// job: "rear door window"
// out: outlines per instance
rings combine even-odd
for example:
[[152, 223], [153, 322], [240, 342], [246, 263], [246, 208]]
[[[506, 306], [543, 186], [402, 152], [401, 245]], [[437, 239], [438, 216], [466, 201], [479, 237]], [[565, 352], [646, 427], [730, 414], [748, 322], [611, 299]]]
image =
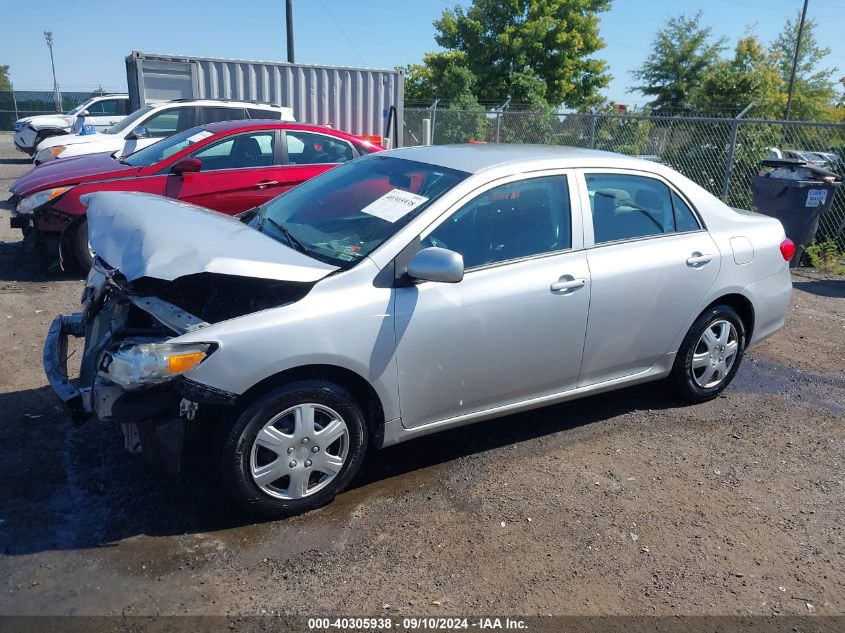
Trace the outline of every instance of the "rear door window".
[[674, 213], [670, 190], [666, 184], [654, 178], [644, 176], [621, 174], [603, 174], [587, 173], [585, 177], [591, 205], [595, 244], [633, 239], [676, 232]]
[[224, 121], [241, 120], [247, 117], [243, 108], [236, 108], [216, 107], [200, 106], [200, 125], [205, 124]]
[[249, 118], [254, 119], [268, 119], [281, 120], [281, 111], [268, 109], [248, 108], [247, 113], [249, 114]]
[[342, 163], [353, 159], [355, 155], [351, 145], [345, 141], [321, 134], [298, 131], [286, 131], [288, 163], [292, 165], [323, 164]]

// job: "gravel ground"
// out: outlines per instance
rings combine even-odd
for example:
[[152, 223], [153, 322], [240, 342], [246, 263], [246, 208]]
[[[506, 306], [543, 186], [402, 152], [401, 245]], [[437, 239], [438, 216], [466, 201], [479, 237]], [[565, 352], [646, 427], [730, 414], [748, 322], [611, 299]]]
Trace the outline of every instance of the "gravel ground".
[[[8, 210], [0, 210], [0, 441], [4, 454], [0, 470], [0, 614], [356, 614], [360, 615], [459, 614], [824, 614], [845, 615], [845, 307], [845, 281], [796, 272], [794, 301], [785, 330], [750, 352], [734, 384], [722, 397], [700, 406], [678, 406], [657, 383], [463, 428], [371, 454], [359, 479], [329, 507], [290, 520], [251, 524], [234, 514], [204, 469], [202, 446], [192, 447], [182, 476], [168, 479], [122, 451], [118, 433], [91, 423], [76, 430], [62, 413], [41, 371], [41, 344], [52, 316], [75, 309], [82, 286], [80, 278], [43, 276], [32, 253], [8, 227]], [[0, 200], [13, 180], [28, 169], [6, 134], [0, 134]]]

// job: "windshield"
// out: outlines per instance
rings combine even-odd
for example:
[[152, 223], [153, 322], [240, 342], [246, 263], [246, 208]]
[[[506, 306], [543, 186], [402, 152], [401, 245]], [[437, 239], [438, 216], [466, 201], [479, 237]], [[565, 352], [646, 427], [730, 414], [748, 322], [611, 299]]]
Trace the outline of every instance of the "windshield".
[[149, 166], [169, 157], [187, 147], [213, 135], [214, 133], [201, 127], [196, 127], [166, 138], [123, 158], [121, 162], [134, 166]]
[[419, 214], [436, 199], [466, 178], [469, 174], [433, 165], [373, 154], [344, 164], [298, 186], [264, 205], [250, 224], [271, 237], [318, 259], [346, 268], [369, 254]]
[[118, 134], [128, 129], [132, 129], [136, 127], [135, 122], [153, 109], [153, 106], [146, 106], [139, 109], [127, 116], [116, 124], [107, 129], [102, 133], [109, 134]]

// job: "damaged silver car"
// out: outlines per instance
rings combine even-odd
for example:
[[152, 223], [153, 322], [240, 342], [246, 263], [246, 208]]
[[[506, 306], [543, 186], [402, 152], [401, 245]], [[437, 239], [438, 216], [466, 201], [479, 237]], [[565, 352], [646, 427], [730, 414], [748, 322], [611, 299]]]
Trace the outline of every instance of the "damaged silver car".
[[[792, 291], [788, 265], [792, 247], [777, 220], [728, 208], [706, 191], [663, 165], [606, 153], [555, 147], [509, 146], [445, 146], [395, 150], [357, 159], [330, 171], [237, 218], [147, 194], [104, 192], [87, 196], [90, 245], [94, 263], [84, 288], [81, 313], [55, 318], [45, 343], [44, 366], [51, 384], [78, 423], [93, 418], [118, 425], [130, 452], [141, 452], [171, 471], [179, 470], [183, 439], [190, 428], [213, 424], [226, 437], [212, 460], [234, 498], [258, 514], [279, 516], [311, 509], [331, 500], [357, 473], [368, 445], [385, 446], [452, 427], [664, 377], [680, 396], [695, 403], [715, 397], [733, 380], [746, 349], [782, 327]], [[85, 337], [78, 379], [67, 378], [67, 337]]]

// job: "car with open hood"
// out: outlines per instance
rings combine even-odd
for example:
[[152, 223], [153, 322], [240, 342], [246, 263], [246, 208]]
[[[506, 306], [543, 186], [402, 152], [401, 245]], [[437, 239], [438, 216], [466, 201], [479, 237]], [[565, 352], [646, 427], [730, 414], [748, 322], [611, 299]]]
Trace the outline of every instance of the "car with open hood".
[[[704, 402], [724, 391], [738, 371], [745, 351], [783, 326], [792, 291], [788, 262], [795, 250], [777, 219], [732, 209], [698, 185], [664, 165], [609, 153], [551, 146], [462, 145], [407, 148], [370, 154], [323, 173], [237, 219], [166, 198], [108, 191], [87, 196], [90, 242], [96, 260], [84, 288], [82, 312], [55, 318], [44, 345], [46, 376], [75, 419], [116, 423], [128, 448], [177, 471], [184, 437], [219, 432], [223, 439], [206, 461], [238, 502], [255, 513], [276, 516], [309, 510], [329, 501], [355, 477], [368, 446], [383, 447], [458, 426], [661, 378], [687, 402]], [[67, 337], [85, 337], [78, 380], [67, 378]]]
[[367, 140], [321, 126], [308, 126], [269, 120], [241, 120], [211, 123], [183, 131], [124, 157], [104, 153], [50, 162], [30, 171], [11, 185], [13, 213], [11, 222], [26, 234], [34, 231], [36, 243], [45, 254], [50, 265], [75, 260], [87, 270], [91, 265], [85, 207], [81, 198], [94, 191], [137, 191], [157, 194], [204, 206], [224, 213], [235, 214], [259, 205], [308, 179], [341, 163], [384, 148]]
[[128, 113], [129, 97], [125, 94], [108, 94], [94, 97], [63, 114], [47, 114], [27, 116], [15, 121], [13, 141], [16, 148], [30, 156], [34, 154], [39, 143], [48, 138], [67, 135], [71, 133], [78, 116], [84, 115], [86, 122], [94, 126], [97, 131], [104, 131], [121, 121]]

